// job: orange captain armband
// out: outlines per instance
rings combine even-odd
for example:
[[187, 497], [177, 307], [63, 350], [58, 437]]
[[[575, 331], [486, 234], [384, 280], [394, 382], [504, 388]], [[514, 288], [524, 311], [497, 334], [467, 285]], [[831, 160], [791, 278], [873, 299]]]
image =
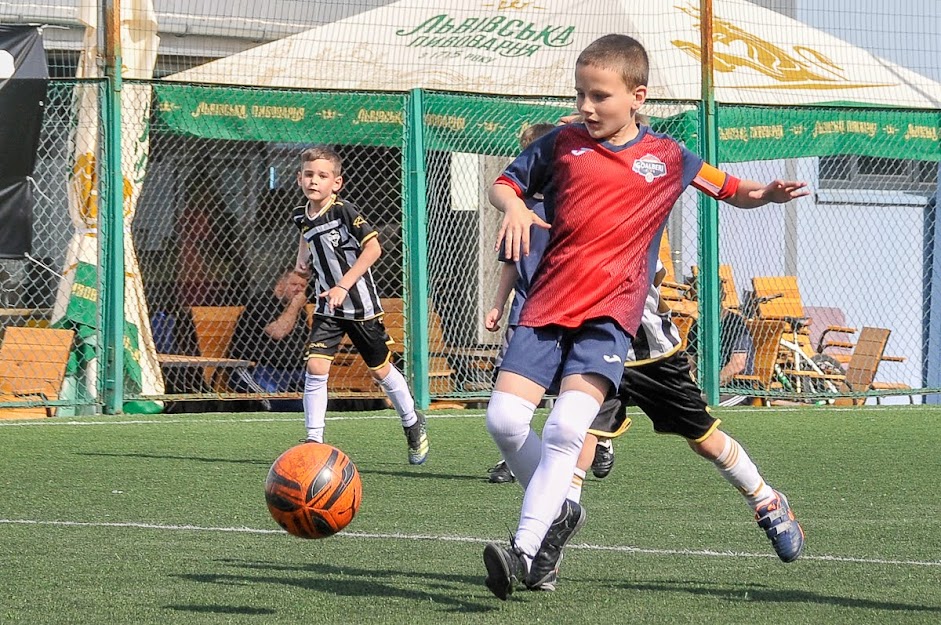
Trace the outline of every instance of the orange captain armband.
[[709, 164], [704, 162], [692, 183], [696, 188], [713, 197], [720, 200], [726, 199], [734, 195], [738, 188], [740, 181], [741, 180]]

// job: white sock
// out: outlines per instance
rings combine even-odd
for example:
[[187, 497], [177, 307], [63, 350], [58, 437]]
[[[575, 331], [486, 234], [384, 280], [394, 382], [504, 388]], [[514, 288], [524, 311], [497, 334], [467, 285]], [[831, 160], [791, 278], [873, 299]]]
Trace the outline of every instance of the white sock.
[[305, 381], [303, 401], [305, 417], [305, 424], [307, 431], [307, 439], [323, 442], [327, 401], [327, 385], [328, 375], [314, 375], [308, 372], [305, 376]]
[[558, 514], [567, 495], [569, 486], [576, 469], [578, 457], [588, 429], [600, 409], [600, 404], [586, 392], [569, 390], [562, 393], [556, 401], [543, 430], [543, 441], [541, 458], [524, 495], [520, 524], [515, 537], [515, 544], [526, 554], [536, 554], [549, 527]]
[[580, 503], [580, 498], [582, 491], [583, 483], [586, 476], [586, 471], [576, 467], [569, 488], [566, 498], [576, 503]]
[[488, 431], [497, 445], [504, 459], [524, 490], [528, 487], [531, 478], [539, 462], [541, 453], [541, 441], [530, 425], [536, 405], [511, 393], [494, 391], [487, 406], [486, 424]]
[[714, 462], [721, 475], [741, 493], [752, 508], [757, 509], [759, 503], [774, 496], [773, 490], [763, 479], [756, 466], [742, 447], [736, 440], [726, 434], [726, 442], [722, 452]]
[[417, 422], [418, 418], [415, 412], [415, 403], [404, 377], [394, 365], [390, 365], [389, 372], [386, 377], [379, 381], [379, 385], [384, 391], [392, 403], [394, 408], [400, 417], [403, 427], [409, 427]]

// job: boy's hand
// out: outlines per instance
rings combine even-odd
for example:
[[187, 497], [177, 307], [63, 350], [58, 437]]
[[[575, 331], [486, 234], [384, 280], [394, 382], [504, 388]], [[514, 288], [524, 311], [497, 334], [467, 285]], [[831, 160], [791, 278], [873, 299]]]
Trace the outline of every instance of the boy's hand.
[[329, 307], [334, 309], [340, 307], [348, 295], [348, 291], [339, 286], [334, 286], [327, 291], [319, 294], [319, 297], [326, 299]]
[[294, 269], [294, 273], [306, 279], [309, 279], [311, 275], [309, 268], [305, 265], [304, 266], [300, 265], [296, 265]]
[[800, 197], [808, 196], [810, 193], [806, 182], [775, 180], [757, 192], [755, 199], [770, 203], [785, 203]]
[[517, 206], [507, 209], [497, 238], [496, 249], [503, 245], [505, 256], [515, 262], [519, 261], [522, 255], [528, 256], [530, 251], [530, 228], [533, 224], [541, 228], [548, 229], [552, 227], [531, 210], [525, 207], [524, 203], [520, 202]]
[[495, 332], [500, 328], [499, 322], [503, 315], [503, 309], [495, 306], [486, 313], [484, 321], [485, 327], [488, 331]]

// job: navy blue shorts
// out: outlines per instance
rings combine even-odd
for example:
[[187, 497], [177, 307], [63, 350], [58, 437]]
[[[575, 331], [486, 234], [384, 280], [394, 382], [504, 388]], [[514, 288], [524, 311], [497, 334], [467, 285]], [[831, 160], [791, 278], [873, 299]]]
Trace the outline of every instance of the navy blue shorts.
[[630, 336], [611, 319], [593, 319], [578, 328], [572, 329], [556, 326], [534, 327], [520, 326], [516, 327], [499, 369], [520, 375], [536, 383], [545, 389], [557, 388], [561, 379], [567, 376], [579, 374], [596, 374], [610, 380], [612, 390], [618, 387], [624, 371], [624, 362], [630, 346]]

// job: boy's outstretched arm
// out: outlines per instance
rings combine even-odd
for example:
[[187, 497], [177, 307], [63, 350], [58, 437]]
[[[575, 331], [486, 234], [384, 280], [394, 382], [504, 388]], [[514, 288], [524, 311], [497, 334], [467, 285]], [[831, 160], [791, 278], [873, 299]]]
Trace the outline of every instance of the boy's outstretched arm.
[[489, 194], [489, 200], [494, 207], [504, 213], [504, 219], [498, 234], [495, 250], [503, 244], [505, 256], [515, 262], [520, 260], [521, 254], [528, 256], [530, 249], [530, 226], [534, 224], [539, 227], [547, 229], [551, 226], [526, 207], [525, 202], [517, 195], [516, 190], [509, 185], [498, 182], [492, 185]]
[[768, 184], [764, 184], [756, 181], [743, 179], [739, 182], [737, 190], [724, 201], [739, 208], [755, 208], [771, 203], [785, 203], [800, 197], [808, 196], [810, 192], [806, 182], [775, 180]]

